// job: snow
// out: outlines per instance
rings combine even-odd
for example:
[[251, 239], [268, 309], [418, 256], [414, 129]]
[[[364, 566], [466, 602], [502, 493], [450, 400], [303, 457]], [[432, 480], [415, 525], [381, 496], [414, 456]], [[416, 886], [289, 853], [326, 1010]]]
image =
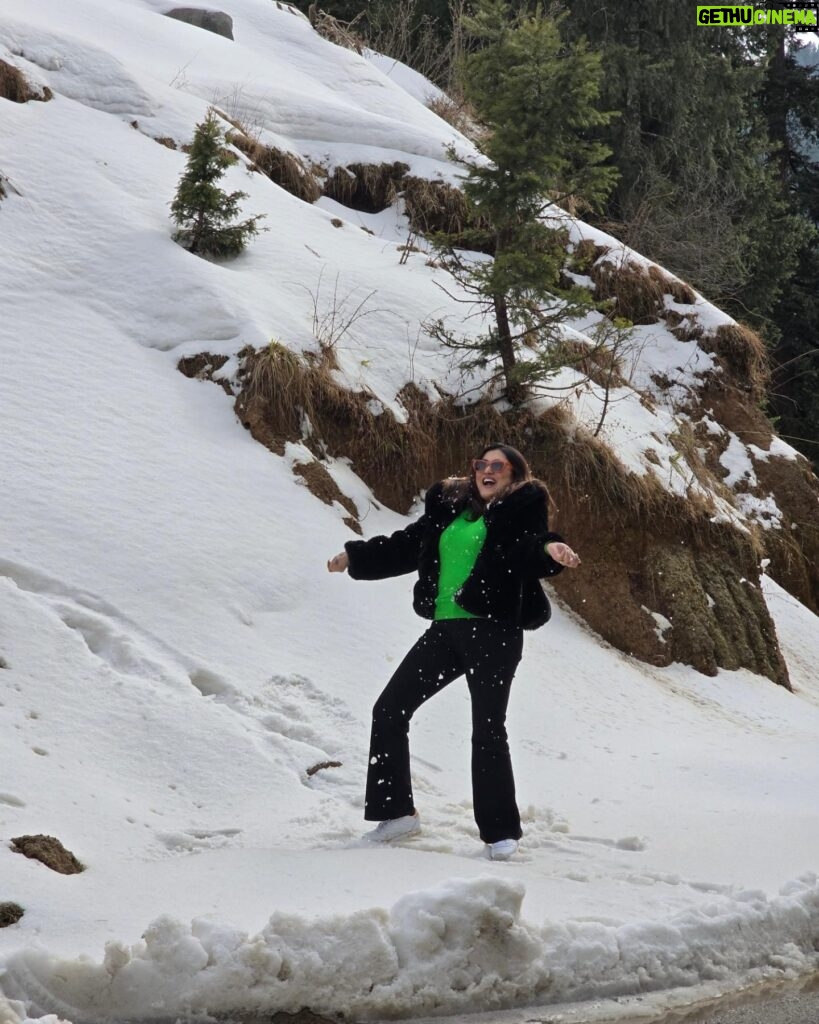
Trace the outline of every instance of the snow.
[[[5, 443], [0, 449], [0, 899], [21, 903], [26, 916], [0, 933], [0, 1022], [168, 1019], [192, 1011], [293, 1010], [303, 1006], [361, 1017], [428, 1015], [594, 1000], [625, 1013], [632, 995], [662, 1009], [676, 988], [729, 990], [756, 978], [806, 971], [815, 965], [819, 927], [815, 798], [819, 780], [819, 634], [814, 616], [766, 578], [764, 585], [796, 693], [743, 671], [705, 678], [682, 666], [651, 667], [609, 648], [557, 602], [552, 623], [528, 638], [510, 705], [509, 726], [525, 832], [520, 854], [504, 865], [488, 861], [471, 819], [467, 690], [457, 682], [418, 713], [412, 732], [414, 779], [424, 831], [400, 848], [374, 848], [360, 840], [370, 705], [423, 624], [411, 614], [409, 578], [364, 585], [326, 572], [325, 561], [350, 538], [341, 507], [321, 504], [291, 472], [312, 454], [298, 443], [277, 458], [244, 432], [224, 391], [176, 372], [180, 357], [205, 351], [231, 357], [222, 375], [235, 373], [238, 351], [276, 339], [295, 351], [317, 350], [314, 315], [332, 312], [333, 291], [368, 310], [337, 343], [341, 381], [370, 390], [374, 407], [402, 411], [396, 396], [406, 381], [456, 390], [459, 373], [418, 325], [431, 315], [463, 316], [422, 252], [399, 263], [407, 226], [399, 208], [366, 216], [324, 199], [311, 207], [237, 163], [225, 187], [245, 190], [244, 215], [264, 213], [268, 229], [233, 263], [218, 265], [190, 256], [171, 241], [167, 207], [186, 158], [153, 138], [187, 139], [215, 96], [233, 101], [232, 115], [256, 120], [262, 138], [329, 166], [354, 160], [400, 160], [431, 177], [454, 178], [445, 147], [469, 145], [421, 104], [409, 77], [319, 39], [302, 16], [270, 0], [225, 0], [235, 24], [235, 43], [161, 16], [160, 0], [7, 0], [0, 15], [3, 51], [56, 94], [49, 103], [0, 104], [0, 170], [13, 186], [0, 204], [3, 232], [0, 410]], [[673, 490], [693, 486], [675, 467], [676, 402], [714, 360], [658, 325], [635, 329], [631, 387], [617, 387], [602, 435], [634, 471], [655, 473]], [[400, 527], [407, 520], [379, 504], [345, 459], [329, 460], [327, 471], [359, 508], [366, 536]], [[40, 831], [58, 836], [88, 870], [64, 877], [11, 851], [10, 838]], [[592, 426], [600, 419], [601, 390], [563, 378], [572, 407]], [[679, 395], [648, 402], [640, 392], [662, 371], [678, 382]], [[746, 478], [754, 463], [732, 436], [727, 471]], [[730, 321], [699, 297], [695, 314], [709, 327]], [[615, 240], [572, 220], [572, 231], [615, 249]], [[308, 776], [307, 768], [330, 759], [343, 763]], [[776, 441], [767, 457], [793, 457]], [[721, 498], [725, 516], [744, 514]]]

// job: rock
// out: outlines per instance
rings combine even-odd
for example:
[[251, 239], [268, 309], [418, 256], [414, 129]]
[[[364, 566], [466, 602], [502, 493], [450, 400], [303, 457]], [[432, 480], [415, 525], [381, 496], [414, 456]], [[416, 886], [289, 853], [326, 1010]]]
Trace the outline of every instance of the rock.
[[11, 902], [2, 902], [0, 905], [0, 928], [7, 927], [16, 923], [21, 919], [24, 914], [24, 910], [18, 904]]
[[225, 12], [189, 7], [182, 7], [165, 12], [166, 16], [173, 18], [233, 40], [233, 22], [231, 17]]
[[59, 840], [54, 837], [41, 834], [14, 838], [10, 841], [13, 848], [28, 858], [37, 860], [56, 872], [68, 875], [82, 872], [86, 869], [71, 852], [67, 850]]

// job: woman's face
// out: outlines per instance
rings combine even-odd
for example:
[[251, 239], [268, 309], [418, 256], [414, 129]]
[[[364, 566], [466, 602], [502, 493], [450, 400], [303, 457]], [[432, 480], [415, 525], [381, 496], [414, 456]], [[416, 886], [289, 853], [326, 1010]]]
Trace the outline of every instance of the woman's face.
[[482, 501], [487, 502], [503, 493], [513, 483], [514, 473], [512, 465], [501, 451], [495, 449], [491, 449], [473, 463], [473, 472], [477, 488]]

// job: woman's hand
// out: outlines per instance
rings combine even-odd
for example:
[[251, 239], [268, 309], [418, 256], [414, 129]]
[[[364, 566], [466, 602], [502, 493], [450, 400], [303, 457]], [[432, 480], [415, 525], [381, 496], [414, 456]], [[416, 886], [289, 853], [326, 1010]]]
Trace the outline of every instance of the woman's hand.
[[552, 542], [546, 545], [546, 552], [557, 562], [565, 567], [574, 568], [578, 567], [581, 563], [579, 556], [566, 544], [562, 542]]
[[338, 554], [329, 560], [328, 559], [327, 566], [329, 572], [343, 572], [347, 570], [349, 563], [348, 555], [347, 555], [346, 551]]

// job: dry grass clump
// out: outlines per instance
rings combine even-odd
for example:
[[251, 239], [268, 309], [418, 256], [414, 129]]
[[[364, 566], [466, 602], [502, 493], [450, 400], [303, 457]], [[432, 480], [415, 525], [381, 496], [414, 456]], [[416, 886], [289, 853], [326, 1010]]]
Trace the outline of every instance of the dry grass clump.
[[404, 180], [409, 171], [409, 166], [401, 162], [375, 164], [351, 164], [346, 167], [336, 167], [332, 175], [328, 175], [324, 183], [323, 194], [349, 208], [368, 213], [379, 213], [392, 204], [400, 191]]
[[785, 662], [775, 638], [774, 628], [760, 588], [748, 585], [741, 561], [735, 563], [720, 557], [721, 551], [688, 551], [657, 545], [652, 552], [652, 561], [655, 568], [655, 600], [673, 624], [672, 636], [675, 659], [692, 665], [705, 674], [715, 676], [720, 667], [732, 671], [745, 667], [787, 688], [791, 689]]
[[596, 287], [596, 298], [614, 300], [610, 315], [628, 320], [637, 325], [647, 325], [657, 323], [664, 312], [664, 286], [650, 275], [640, 266], [631, 262], [617, 264], [608, 261], [593, 263], [588, 272]]
[[608, 261], [592, 263], [586, 271], [595, 283], [597, 298], [602, 299], [614, 299], [614, 305], [610, 315], [624, 318], [638, 325], [647, 325], [656, 323], [667, 315], [664, 300], [664, 295], [669, 294], [679, 303], [692, 304], [696, 301], [695, 293], [688, 285], [681, 281], [673, 279], [656, 266], [651, 266], [647, 269], [631, 261], [627, 260], [618, 264]]
[[439, 232], [454, 235], [461, 235], [471, 224], [471, 216], [467, 201], [462, 191], [456, 187], [443, 181], [433, 181], [413, 176], [406, 176], [403, 181], [401, 194], [404, 201], [405, 211], [413, 231], [426, 236]]
[[320, 36], [335, 44], [362, 54], [366, 45], [365, 41], [353, 30], [354, 21], [349, 23], [345, 23], [324, 11], [319, 9], [317, 3], [311, 3], [308, 9], [308, 17], [311, 25]]
[[706, 351], [716, 355], [722, 367], [736, 386], [748, 392], [755, 401], [760, 401], [765, 396], [770, 376], [770, 367], [765, 344], [757, 333], [744, 324], [724, 324], [717, 328], [715, 332], [704, 334], [699, 340], [700, 346]]
[[275, 342], [262, 351], [244, 350], [241, 388], [236, 405], [238, 417], [257, 439], [281, 455], [286, 441], [302, 441], [320, 455], [322, 450], [351, 458], [354, 469], [385, 504], [405, 512], [419, 492], [436, 479], [467, 473], [470, 456], [492, 440], [504, 441], [526, 452], [535, 475], [545, 480], [562, 503], [581, 504], [612, 526], [630, 521], [645, 525], [658, 520], [681, 531], [721, 531], [708, 521], [714, 510], [703, 500], [683, 500], [669, 493], [655, 476], [633, 474], [620, 463], [605, 443], [578, 426], [567, 409], [559, 405], [536, 417], [530, 410], [502, 413], [485, 398], [468, 406], [458, 405], [450, 395], [434, 402], [414, 385], [406, 385], [398, 397], [406, 412], [406, 423], [399, 423], [388, 409], [378, 413], [371, 392], [350, 392], [336, 382], [324, 356], [308, 361]]
[[664, 318], [670, 332], [681, 341], [688, 341], [697, 340], [703, 336], [704, 328], [695, 313], [680, 314], [677, 310], [665, 310]]
[[0, 97], [17, 103], [24, 103], [30, 101], [47, 101], [53, 98], [53, 92], [47, 87], [35, 87], [28, 80], [20, 68], [0, 59]]
[[625, 386], [627, 382], [622, 372], [622, 360], [610, 346], [589, 344], [573, 339], [564, 339], [560, 341], [559, 355], [560, 363], [575, 370], [599, 386], [605, 388]]
[[608, 253], [609, 248], [597, 245], [592, 239], [582, 239], [575, 245], [567, 268], [578, 275], [589, 275], [592, 267], [600, 257]]
[[258, 170], [279, 186], [298, 198], [309, 203], [315, 203], [322, 193], [321, 187], [314, 176], [296, 155], [271, 146], [267, 146], [239, 131], [228, 134], [228, 141], [235, 146], [251, 160], [253, 168]]
[[409, 166], [401, 162], [376, 164], [353, 164], [337, 167], [324, 179], [323, 194], [348, 208], [367, 213], [379, 213], [401, 198], [413, 232], [426, 236], [441, 233], [458, 236], [471, 229], [484, 227], [473, 219], [465, 196], [458, 187], [440, 180], [430, 180], [409, 174]]
[[426, 102], [426, 106], [439, 117], [473, 142], [478, 143], [486, 136], [486, 130], [481, 127], [470, 104], [466, 100], [457, 101], [450, 96], [444, 93], [429, 98]]
[[695, 292], [688, 284], [667, 274], [658, 266], [653, 265], [649, 267], [649, 277], [661, 286], [664, 294], [670, 294], [677, 303], [684, 304], [694, 304], [696, 300]]
[[306, 360], [274, 341], [267, 348], [258, 352], [245, 349], [240, 373], [242, 388], [236, 403], [237, 416], [253, 436], [277, 453], [282, 455], [286, 441], [303, 441], [318, 457], [325, 451], [334, 456], [343, 455], [350, 457], [357, 472], [374, 490], [385, 492], [387, 503], [400, 502], [401, 487], [391, 487], [396, 467], [407, 460], [408, 440], [404, 429], [389, 411], [376, 412], [380, 405], [371, 392], [351, 392], [333, 378], [332, 362], [326, 354]]

